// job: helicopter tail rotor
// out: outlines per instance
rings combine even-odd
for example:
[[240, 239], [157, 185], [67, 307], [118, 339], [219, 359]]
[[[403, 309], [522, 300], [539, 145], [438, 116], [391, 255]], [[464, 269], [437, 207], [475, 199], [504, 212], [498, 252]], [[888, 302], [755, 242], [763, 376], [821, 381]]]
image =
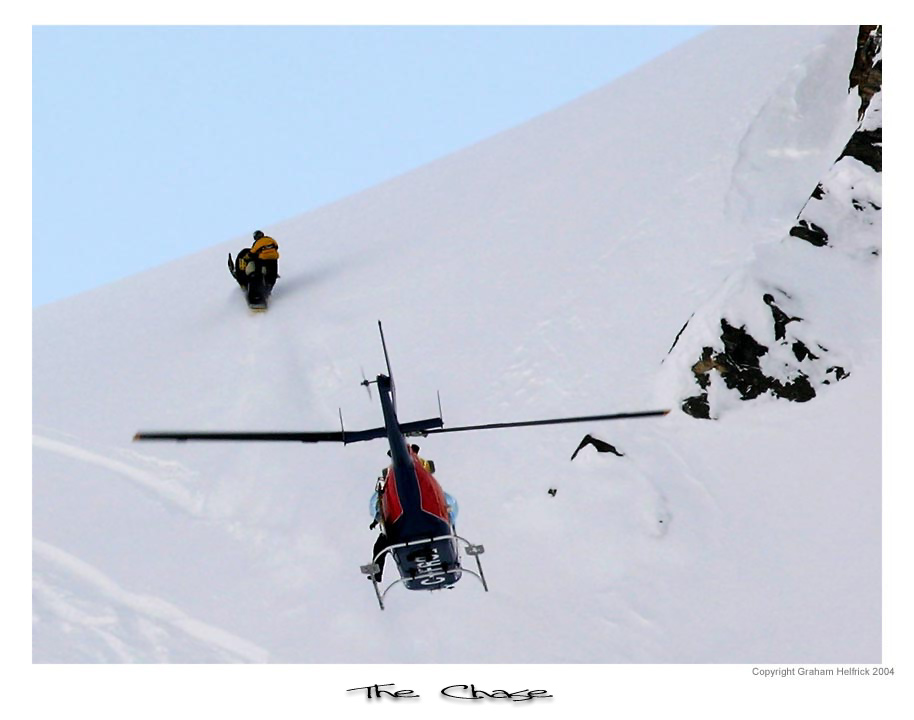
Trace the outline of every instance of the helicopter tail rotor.
[[360, 366], [360, 368], [362, 379], [361, 385], [366, 388], [366, 391], [370, 400], [372, 399], [372, 394], [370, 388], [371, 384], [377, 381], [369, 381], [365, 374], [364, 367]]

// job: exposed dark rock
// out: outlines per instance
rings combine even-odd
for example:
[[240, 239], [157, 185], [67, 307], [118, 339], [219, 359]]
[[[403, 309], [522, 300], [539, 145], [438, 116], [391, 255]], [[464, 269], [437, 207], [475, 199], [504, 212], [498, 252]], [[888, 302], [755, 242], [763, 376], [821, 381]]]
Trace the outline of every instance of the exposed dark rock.
[[819, 356], [814, 355], [802, 341], [796, 340], [792, 346], [792, 350], [797, 360], [801, 362], [806, 359], [817, 360]]
[[793, 381], [783, 384], [773, 380], [775, 387], [771, 389], [777, 397], [797, 402], [806, 402], [816, 397], [816, 393], [807, 375], [801, 372]]
[[738, 391], [742, 400], [750, 400], [768, 392], [778, 397], [790, 400], [803, 402], [815, 396], [815, 392], [805, 374], [800, 371], [792, 381], [785, 383], [765, 375], [760, 366], [760, 359], [768, 352], [768, 348], [757, 341], [746, 331], [745, 327], [735, 328], [722, 319], [721, 324], [722, 332], [721, 336], [725, 350], [723, 354], [717, 356], [717, 360], [728, 367], [730, 371], [721, 375], [727, 387]]
[[794, 227], [790, 229], [789, 235], [805, 240], [818, 247], [824, 246], [828, 244], [828, 236], [824, 229], [814, 223], [800, 219]]
[[[733, 370], [739, 370], [755, 368], [759, 367], [759, 359], [768, 352], [768, 348], [755, 340], [746, 330], [744, 326], [737, 328], [729, 324], [726, 319], [721, 319], [721, 339], [724, 345], [724, 353], [718, 356], [717, 360]], [[733, 374], [728, 372], [723, 375], [727, 376]]]
[[856, 199], [852, 199], [852, 204], [855, 210], [859, 212], [871, 211], [872, 210], [877, 211], [881, 210], [881, 207], [871, 201], [862, 202]]
[[[844, 379], [850, 375], [843, 367], [839, 366], [832, 366], [826, 371], [826, 375], [834, 375], [835, 381], [839, 381]], [[830, 381], [826, 380], [825, 382], [827, 383]]]
[[852, 157], [869, 166], [877, 172], [882, 172], [882, 127], [871, 130], [859, 130], [854, 133], [839, 158]]
[[802, 318], [796, 317], [790, 317], [779, 308], [774, 301], [774, 297], [770, 294], [765, 294], [762, 299], [771, 309], [774, 321], [775, 333], [776, 339], [781, 340], [785, 338], [787, 324], [802, 320]]
[[873, 95], [881, 89], [881, 69], [882, 25], [861, 25], [858, 32], [857, 47], [853, 64], [849, 77], [849, 89], [857, 88], [861, 100], [861, 104], [858, 112], [858, 119], [862, 119]]
[[599, 453], [610, 453], [623, 458], [624, 454], [618, 451], [613, 445], [587, 434], [584, 437], [572, 455], [571, 460], [575, 459], [581, 449], [589, 445], [593, 446]]
[[[700, 360], [691, 368], [700, 387], [705, 391], [710, 386], [710, 372], [715, 369], [723, 379], [728, 388], [737, 390], [743, 399], [751, 399], [767, 391], [771, 385], [770, 380], [760, 370], [759, 359], [768, 352], [767, 348], [756, 341], [743, 327], [735, 328], [722, 318], [721, 323], [721, 337], [724, 347], [723, 352], [714, 353], [713, 348], [705, 347]], [[683, 401], [682, 407], [683, 411], [695, 417], [710, 418], [707, 392]]]
[[706, 392], [699, 395], [688, 398], [682, 402], [681, 409], [687, 414], [700, 419], [710, 419], [710, 409]]
[[823, 183], [818, 183], [811, 196], [811, 197], [815, 199], [823, 199], [827, 192], [822, 184]]
[[716, 370], [722, 374], [727, 372], [727, 367], [719, 363], [714, 357], [712, 347], [704, 347], [699, 361], [694, 364], [691, 369], [696, 378], [699, 385], [703, 390], [708, 389], [710, 382], [710, 378], [709, 374], [711, 370]]

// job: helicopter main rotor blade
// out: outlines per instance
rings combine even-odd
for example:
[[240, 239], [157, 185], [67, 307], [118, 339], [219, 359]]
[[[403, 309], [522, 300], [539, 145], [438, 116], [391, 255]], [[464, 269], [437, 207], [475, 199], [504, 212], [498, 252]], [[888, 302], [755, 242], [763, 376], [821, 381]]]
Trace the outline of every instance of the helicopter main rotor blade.
[[[136, 433], [133, 439], [137, 441], [148, 440], [195, 441], [262, 441], [311, 443], [330, 442], [348, 444], [387, 437], [388, 429], [382, 426], [365, 430], [347, 430], [324, 432], [307, 432], [285, 431], [272, 432], [226, 431], [143, 431]], [[407, 435], [421, 433], [428, 430], [442, 427], [443, 421], [438, 417], [399, 424], [399, 431]]]
[[506, 428], [577, 423], [600, 421], [651, 417], [668, 415], [669, 410], [659, 410], [655, 411], [645, 411], [599, 415], [562, 418], [556, 418], [513, 422], [493, 423], [454, 427], [444, 427], [425, 431], [421, 434], [430, 434]]
[[328, 432], [233, 432], [211, 431], [156, 431], [144, 432], [135, 433], [134, 440], [210, 441], [294, 441], [306, 443], [331, 442], [344, 442], [344, 433], [340, 431]]

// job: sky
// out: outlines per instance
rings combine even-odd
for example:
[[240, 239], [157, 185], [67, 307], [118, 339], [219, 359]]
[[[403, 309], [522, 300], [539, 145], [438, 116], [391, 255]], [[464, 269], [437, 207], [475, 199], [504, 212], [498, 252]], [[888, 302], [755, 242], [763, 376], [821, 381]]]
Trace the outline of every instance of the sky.
[[32, 305], [41, 306], [142, 271], [235, 237], [244, 240], [253, 232], [360, 191], [537, 116], [605, 84], [707, 29], [703, 27], [573, 26], [248, 27], [37, 26], [32, 29]]

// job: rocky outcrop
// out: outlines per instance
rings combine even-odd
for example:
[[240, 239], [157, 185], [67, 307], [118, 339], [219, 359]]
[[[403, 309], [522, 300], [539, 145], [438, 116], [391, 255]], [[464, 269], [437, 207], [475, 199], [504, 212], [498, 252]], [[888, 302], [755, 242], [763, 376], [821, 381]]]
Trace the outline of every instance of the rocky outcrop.
[[[837, 227], [845, 227], [848, 214], [855, 216], [858, 222], [850, 225], [874, 225], [881, 207], [882, 133], [881, 104], [881, 26], [861, 26], [858, 38], [858, 47], [850, 77], [850, 91], [856, 89], [860, 96], [860, 123], [826, 178], [818, 184], [788, 235], [819, 247], [830, 246], [850, 248], [853, 242], [834, 240], [827, 229], [829, 223]], [[878, 248], [868, 248], [869, 252], [878, 255]]]
[[882, 68], [881, 58], [882, 38], [882, 25], [860, 25], [857, 40], [857, 48], [849, 79], [850, 90], [857, 89], [861, 100], [858, 116], [858, 120], [862, 120], [872, 97], [881, 90]]
[[[697, 311], [677, 336], [670, 353], [676, 352], [683, 339], [688, 339], [686, 352], [697, 352], [688, 363], [695, 389], [680, 401], [681, 410], [697, 418], [715, 418], [714, 397], [729, 392], [744, 401], [766, 396], [804, 403], [816, 397], [818, 388], [850, 377], [848, 364], [817, 339], [814, 325], [795, 309], [805, 288], [793, 285], [789, 293], [773, 277], [777, 265], [796, 261], [796, 249], [789, 244], [798, 242], [816, 248], [816, 252], [838, 252], [860, 262], [877, 262], [881, 248], [881, 126], [881, 26], [861, 26], [850, 81], [850, 91], [860, 94], [859, 125], [830, 170], [813, 191], [782, 244], [729, 280], [729, 285], [715, 298], [713, 306]], [[701, 327], [690, 332], [697, 315]], [[708, 338], [698, 348], [700, 335]]]

